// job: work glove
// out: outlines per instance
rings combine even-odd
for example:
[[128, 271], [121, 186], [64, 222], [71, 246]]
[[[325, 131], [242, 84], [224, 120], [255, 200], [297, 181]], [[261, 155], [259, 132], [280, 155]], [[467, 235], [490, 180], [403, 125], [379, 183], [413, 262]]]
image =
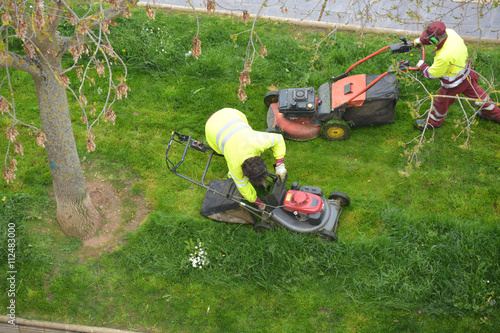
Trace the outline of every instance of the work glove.
[[424, 60], [420, 60], [417, 64], [416, 66], [419, 68], [424, 64]]
[[415, 47], [423, 46], [422, 45], [422, 41], [421, 43], [420, 37], [416, 39], [415, 38], [413, 45]]
[[276, 175], [280, 177], [281, 181], [283, 182], [285, 181], [285, 177], [287, 173], [284, 162], [280, 164], [275, 167]]
[[254, 203], [256, 205], [257, 205], [260, 210], [264, 210], [266, 205], [265, 205], [258, 197]]

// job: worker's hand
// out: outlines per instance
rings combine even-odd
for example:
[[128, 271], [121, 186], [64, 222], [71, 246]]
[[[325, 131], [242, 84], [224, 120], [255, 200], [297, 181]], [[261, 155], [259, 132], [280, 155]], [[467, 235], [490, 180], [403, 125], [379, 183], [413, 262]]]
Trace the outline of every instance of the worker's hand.
[[276, 175], [280, 177], [281, 181], [283, 182], [285, 181], [285, 177], [287, 173], [284, 162], [280, 164], [275, 167]]
[[416, 66], [419, 68], [424, 64], [424, 60], [420, 60], [417, 64]]
[[264, 210], [266, 206], [258, 197], [254, 203], [256, 205], [257, 205], [260, 210]]
[[422, 41], [421, 43], [420, 37], [416, 39], [415, 38], [413, 45], [415, 47], [421, 47], [422, 45]]

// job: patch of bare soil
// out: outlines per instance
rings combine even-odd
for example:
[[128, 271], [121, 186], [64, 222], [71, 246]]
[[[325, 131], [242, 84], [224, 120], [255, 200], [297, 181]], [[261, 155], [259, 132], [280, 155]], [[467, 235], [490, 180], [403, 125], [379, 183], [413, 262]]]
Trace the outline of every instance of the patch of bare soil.
[[94, 237], [83, 241], [83, 246], [80, 255], [80, 259], [84, 260], [85, 258], [98, 256], [102, 254], [111, 252], [118, 247], [124, 244], [124, 234], [135, 231], [146, 218], [149, 212], [149, 208], [147, 203], [141, 195], [130, 195], [130, 189], [133, 182], [125, 183], [123, 189], [116, 191], [111, 182], [101, 179], [87, 180], [87, 188], [92, 201], [105, 221]]

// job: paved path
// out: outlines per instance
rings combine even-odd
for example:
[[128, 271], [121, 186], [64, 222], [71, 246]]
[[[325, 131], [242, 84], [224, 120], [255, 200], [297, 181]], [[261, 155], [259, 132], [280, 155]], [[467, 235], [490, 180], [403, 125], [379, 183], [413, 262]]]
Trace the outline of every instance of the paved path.
[[[442, 5], [428, 10], [428, 5], [424, 5], [418, 9], [415, 4], [416, 0], [381, 0], [377, 1], [367, 0], [268, 0], [268, 5], [261, 10], [259, 15], [276, 18], [307, 21], [311, 23], [320, 21], [324, 23], [347, 25], [359, 27], [366, 27], [381, 30], [394, 31], [421, 32], [424, 26], [435, 20], [441, 20], [449, 27], [454, 29], [464, 37], [476, 38], [478, 37], [500, 41], [500, 6], [483, 11], [485, 16], [480, 20], [475, 16], [467, 13], [476, 13], [478, 4], [474, 0], [462, 1], [422, 0], [423, 3], [438, 3]], [[263, 0], [216, 0], [217, 6], [215, 11], [241, 13], [244, 8], [252, 15], [256, 15], [261, 7]], [[156, 4], [167, 6], [182, 7], [190, 7], [186, 0], [155, 0]], [[192, 0], [193, 7], [206, 10], [206, 0]], [[371, 13], [371, 17], [359, 14], [367, 12]], [[411, 19], [407, 13], [419, 18]], [[142, 4], [148, 0], [140, 0]], [[320, 13], [323, 5], [324, 11]], [[480, 29], [477, 28], [480, 21]]]

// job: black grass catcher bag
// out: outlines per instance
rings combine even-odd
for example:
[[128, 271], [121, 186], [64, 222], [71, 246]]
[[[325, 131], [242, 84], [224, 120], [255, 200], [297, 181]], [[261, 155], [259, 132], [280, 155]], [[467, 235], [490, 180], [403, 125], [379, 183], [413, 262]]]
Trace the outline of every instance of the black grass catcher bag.
[[239, 203], [225, 197], [226, 195], [230, 197], [234, 196], [237, 197], [241, 197], [241, 196], [232, 178], [221, 180], [211, 180], [208, 185], [210, 188], [219, 193], [223, 193], [223, 195], [217, 194], [210, 190], [207, 191], [203, 199], [202, 207], [200, 214], [213, 220], [224, 222], [240, 224], [254, 224], [255, 222], [254, 216], [247, 210], [240, 206]]
[[[394, 123], [395, 107], [399, 97], [400, 90], [398, 86], [398, 82], [395, 75], [386, 75], [379, 81], [366, 91], [366, 99], [361, 106], [347, 108], [345, 113], [343, 115], [343, 119], [348, 122], [350, 126], [354, 127], [372, 125], [378, 125]], [[376, 74], [368, 74], [366, 77], [366, 85], [368, 85], [377, 78], [380, 76]]]

